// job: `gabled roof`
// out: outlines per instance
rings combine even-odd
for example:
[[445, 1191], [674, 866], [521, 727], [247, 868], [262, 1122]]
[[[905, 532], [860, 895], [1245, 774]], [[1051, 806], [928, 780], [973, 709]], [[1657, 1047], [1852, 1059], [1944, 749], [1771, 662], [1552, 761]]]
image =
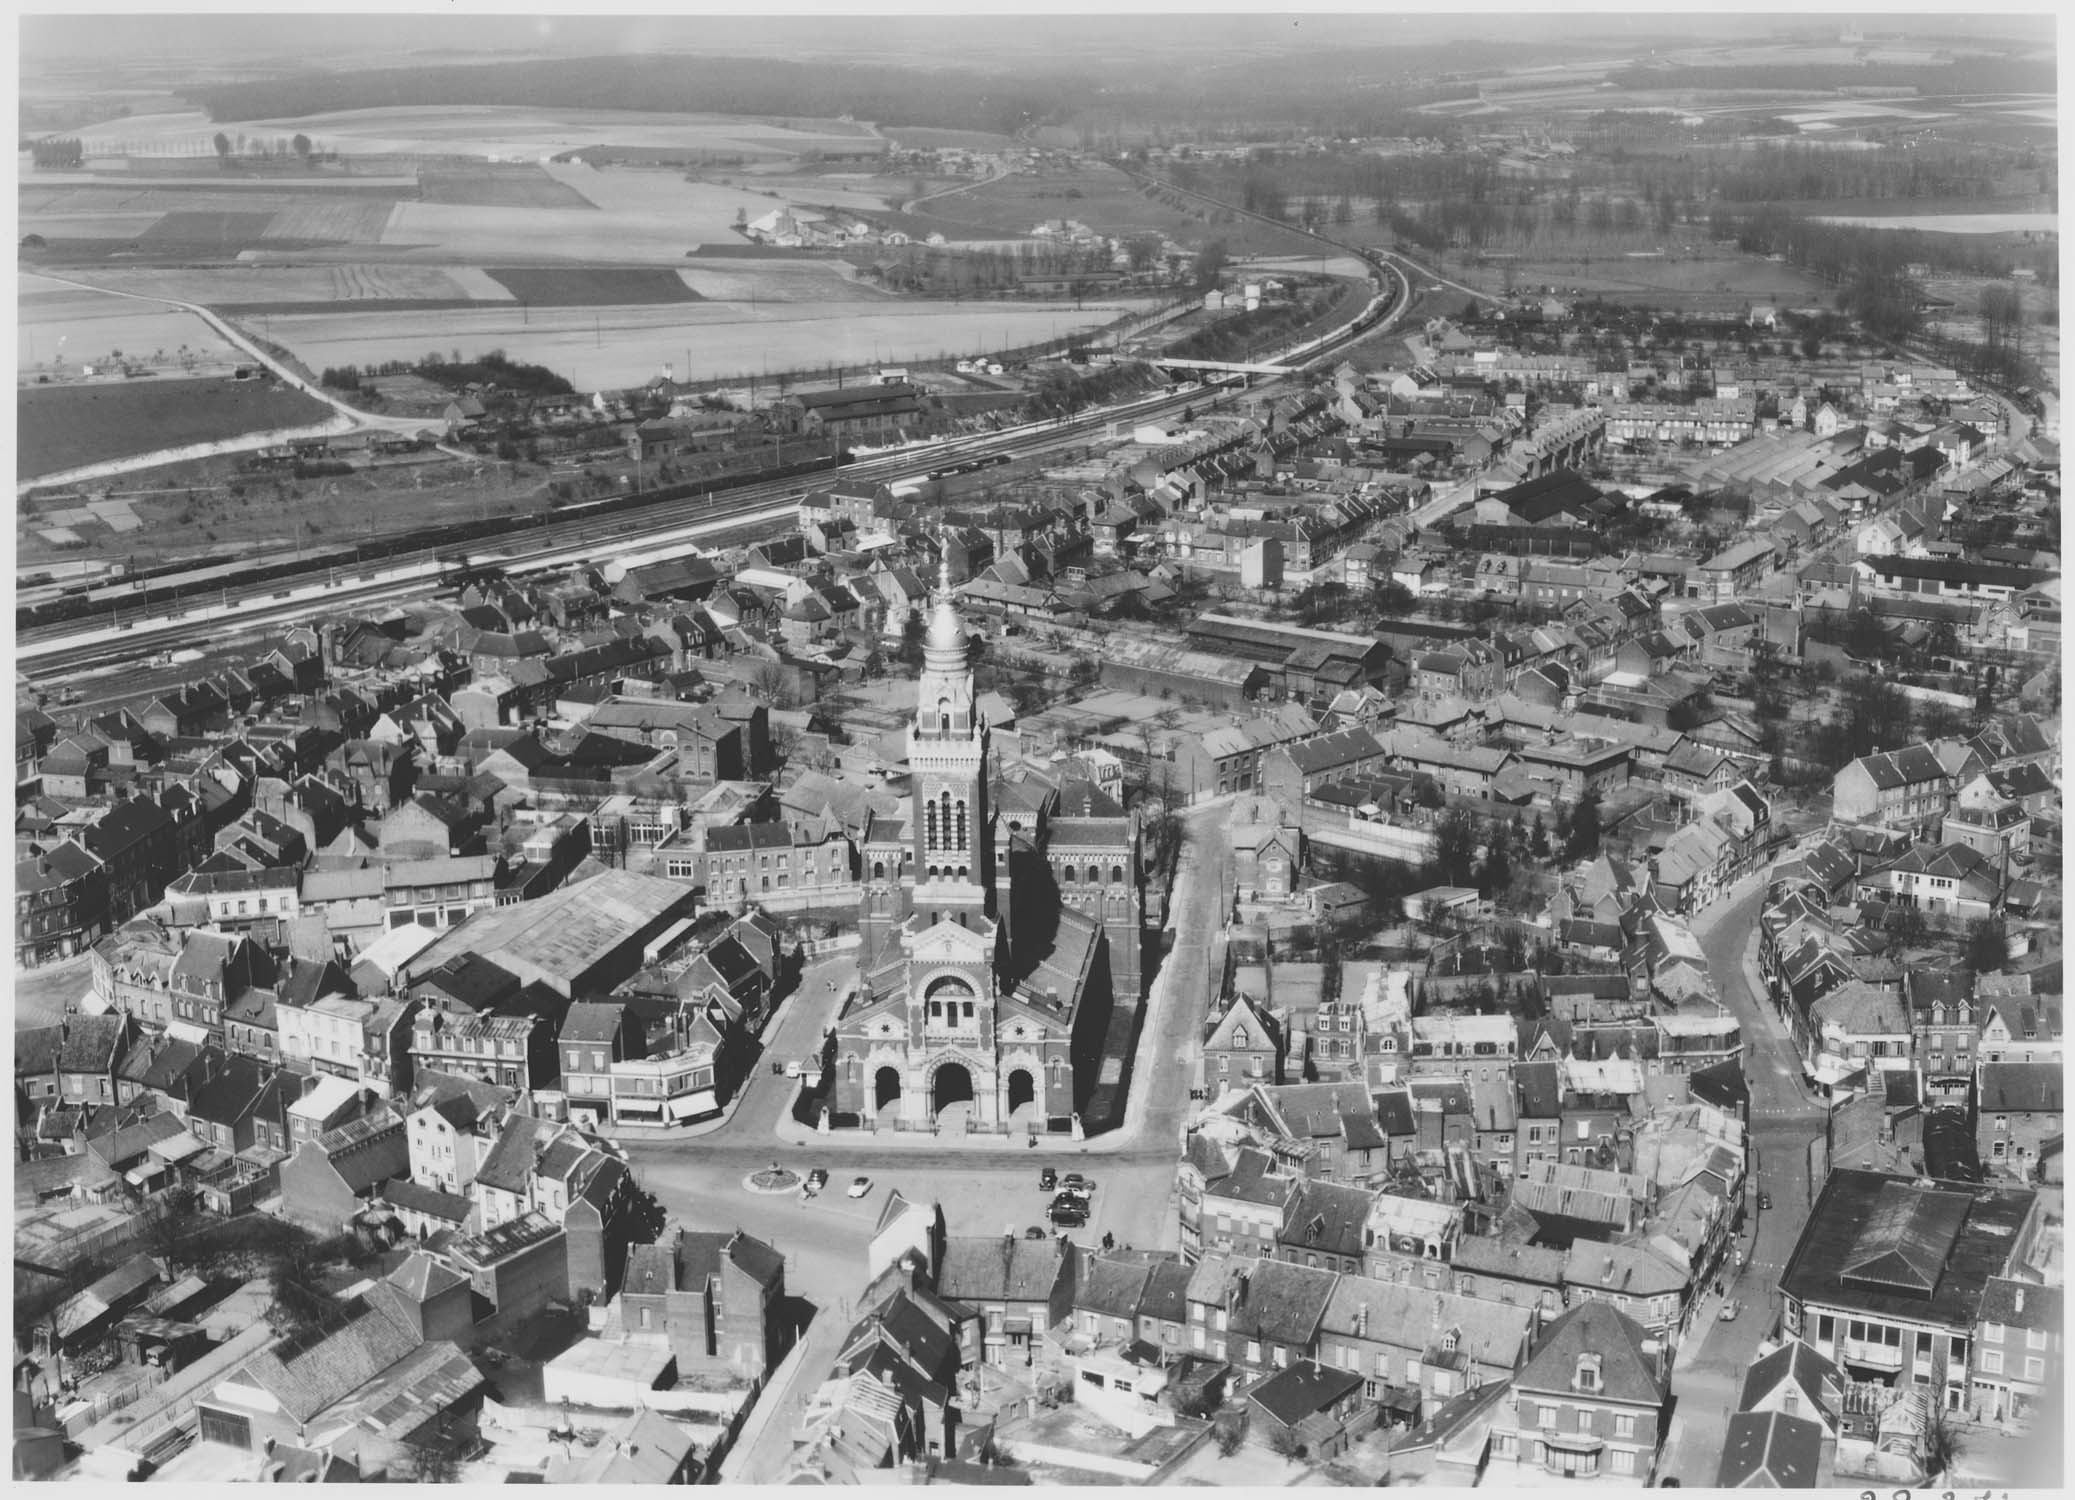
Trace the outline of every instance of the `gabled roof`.
[[1826, 1430], [1814, 1421], [1773, 1411], [1731, 1413], [1715, 1483], [1717, 1488], [1814, 1488], [1821, 1483], [1821, 1453]]
[[1841, 1380], [1838, 1366], [1812, 1346], [1791, 1338], [1779, 1348], [1758, 1360], [1745, 1376], [1739, 1407], [1752, 1408], [1779, 1387], [1790, 1382], [1797, 1386], [1812, 1409], [1828, 1411], [1835, 1416], [1831, 1403]]
[[378, 1312], [366, 1313], [335, 1333], [318, 1339], [284, 1340], [246, 1362], [233, 1379], [256, 1385], [277, 1400], [286, 1414], [299, 1424], [306, 1423], [378, 1376], [418, 1347], [419, 1339]]
[[1069, 1248], [1060, 1240], [1031, 1241], [1017, 1237], [1002, 1237], [954, 1237], [946, 1240], [937, 1281], [937, 1294], [957, 1301], [984, 1303], [1005, 1301], [1048, 1302], [1066, 1267]]

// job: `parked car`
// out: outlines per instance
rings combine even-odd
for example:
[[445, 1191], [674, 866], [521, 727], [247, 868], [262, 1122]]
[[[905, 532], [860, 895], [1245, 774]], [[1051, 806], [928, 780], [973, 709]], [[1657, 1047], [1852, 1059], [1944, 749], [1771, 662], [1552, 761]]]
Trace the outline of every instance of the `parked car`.
[[852, 1199], [863, 1198], [871, 1189], [871, 1178], [862, 1175], [855, 1178], [848, 1189], [847, 1196]]
[[1092, 1194], [1096, 1186], [1093, 1180], [1085, 1177], [1078, 1173], [1068, 1173], [1063, 1180], [1064, 1189], [1084, 1194]]
[[1761, 1211], [1770, 1211], [1773, 1207], [1773, 1202], [1768, 1192], [1761, 1190], [1758, 1195], [1758, 1205]]
[[1054, 1168], [1046, 1167], [1040, 1173], [1038, 1185], [1042, 1191], [1053, 1191], [1057, 1185], [1057, 1174]]
[[802, 1065], [798, 1060], [786, 1062], [785, 1069], [785, 1077], [797, 1079], [802, 1075]]
[[1730, 1299], [1725, 1301], [1718, 1313], [1718, 1321], [1727, 1322], [1733, 1321], [1740, 1315], [1741, 1305], [1737, 1299]]
[[1033, 1225], [1025, 1230], [1025, 1239], [1034, 1241], [1046, 1239], [1048, 1235], [1046, 1230], [1041, 1226]]
[[807, 1179], [807, 1186], [814, 1191], [818, 1191], [825, 1187], [829, 1180], [829, 1174], [826, 1168], [816, 1167], [809, 1172]]
[[1072, 1202], [1054, 1203], [1048, 1214], [1049, 1219], [1055, 1227], [1066, 1228], [1077, 1228], [1086, 1226], [1088, 1217], [1085, 1206]]

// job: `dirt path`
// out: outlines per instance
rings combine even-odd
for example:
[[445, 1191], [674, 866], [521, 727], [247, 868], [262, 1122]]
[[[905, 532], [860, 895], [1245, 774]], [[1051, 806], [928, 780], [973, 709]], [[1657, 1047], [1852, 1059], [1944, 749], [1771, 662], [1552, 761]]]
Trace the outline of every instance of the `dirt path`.
[[997, 165], [992, 175], [982, 180], [970, 183], [960, 183], [910, 200], [900, 205], [899, 211], [904, 214], [912, 214], [920, 204], [981, 188], [1005, 179], [1009, 174], [1007, 168]]
[[380, 416], [351, 406], [329, 390], [293, 370], [224, 318], [203, 304], [86, 284], [39, 270], [36, 275], [81, 290], [174, 308], [195, 315], [253, 361], [263, 365], [283, 383], [327, 405], [357, 426], [413, 432], [428, 425], [423, 419]]

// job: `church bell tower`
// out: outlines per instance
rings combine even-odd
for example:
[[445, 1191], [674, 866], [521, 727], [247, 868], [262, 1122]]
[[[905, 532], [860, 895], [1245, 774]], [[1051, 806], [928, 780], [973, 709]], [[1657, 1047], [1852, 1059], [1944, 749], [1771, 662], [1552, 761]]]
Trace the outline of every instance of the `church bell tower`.
[[976, 708], [973, 674], [968, 660], [969, 640], [951, 597], [947, 560], [927, 637], [915, 719], [908, 737], [913, 800], [910, 827], [915, 878], [913, 908], [925, 921], [952, 920], [971, 927], [989, 915], [993, 881], [991, 832], [986, 806], [987, 730]]

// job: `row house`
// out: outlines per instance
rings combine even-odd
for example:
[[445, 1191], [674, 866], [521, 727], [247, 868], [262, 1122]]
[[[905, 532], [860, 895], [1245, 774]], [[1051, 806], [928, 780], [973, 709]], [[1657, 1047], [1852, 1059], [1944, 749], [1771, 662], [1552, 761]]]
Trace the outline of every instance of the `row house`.
[[2000, 872], [1974, 848], [1960, 842], [1936, 845], [1915, 845], [1896, 860], [1860, 874], [1854, 886], [1858, 899], [1925, 911], [1960, 922], [1990, 916], [2000, 905], [2003, 881]]
[[73, 957], [91, 948], [111, 927], [108, 872], [102, 861], [83, 845], [67, 838], [17, 861], [15, 868], [16, 968], [28, 969]]
[[2036, 993], [2031, 973], [1979, 975], [1977, 985], [1980, 1022], [1978, 1047], [1981, 1062], [2023, 1061], [2058, 1061], [2062, 1055], [2062, 1004], [2058, 995]]
[[1835, 775], [1832, 791], [1834, 820], [1840, 823], [1871, 823], [1893, 828], [1912, 828], [1927, 832], [1943, 821], [1954, 791], [1953, 769], [1931, 744], [1917, 744], [1894, 751], [1877, 753], [1855, 759]]
[[1195, 1266], [1187, 1291], [1190, 1351], [1228, 1362], [1248, 1381], [1316, 1355], [1320, 1328], [1339, 1276], [1334, 1272], [1225, 1252], [1210, 1252]]
[[854, 886], [858, 872], [857, 850], [849, 835], [834, 818], [816, 818], [797, 822], [751, 823], [708, 828], [693, 836], [697, 841], [690, 849], [677, 846], [694, 840], [668, 840], [656, 849], [664, 875], [704, 888], [709, 903], [724, 905], [772, 892], [838, 890]]
[[1979, 1162], [1995, 1176], [2027, 1181], [2057, 1168], [2063, 1133], [2063, 1073], [2059, 1061], [1980, 1063], [1972, 1105]]
[[554, 1030], [542, 1017], [534, 1015], [470, 1015], [428, 1005], [413, 1016], [408, 1055], [414, 1074], [430, 1071], [473, 1077], [524, 1092], [540, 1086], [556, 1076]]
[[1905, 969], [1902, 981], [1903, 997], [1909, 1011], [1912, 1031], [1911, 1055], [1931, 1103], [1963, 1106], [1975, 1078], [1978, 1021], [1973, 976], [1966, 971], [1915, 966]]
[[1160, 1351], [1168, 1361], [1176, 1359], [1186, 1347], [1188, 1319], [1187, 1291], [1193, 1268], [1170, 1252], [1114, 1252], [1080, 1251], [1081, 1260], [1073, 1281], [1072, 1320], [1075, 1332], [1102, 1345], [1127, 1345], [1137, 1339]]
[[1361, 1376], [1363, 1397], [1382, 1406], [1389, 1418], [1414, 1425], [1455, 1398], [1483, 1387], [1509, 1382], [1528, 1359], [1538, 1318], [1532, 1309], [1465, 1297], [1446, 1291], [1343, 1274], [1334, 1285], [1319, 1323], [1315, 1356], [1321, 1365]]

